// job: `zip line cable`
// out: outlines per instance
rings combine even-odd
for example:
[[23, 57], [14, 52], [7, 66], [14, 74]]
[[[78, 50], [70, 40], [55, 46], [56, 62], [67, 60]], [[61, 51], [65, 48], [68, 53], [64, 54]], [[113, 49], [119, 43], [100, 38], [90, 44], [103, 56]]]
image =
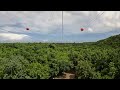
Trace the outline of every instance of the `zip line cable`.
[[[90, 27], [89, 26], [94, 24], [97, 19], [105, 13], [106, 12], [102, 12], [101, 14], [101, 12], [97, 14], [96, 17], [91, 20], [90, 23], [87, 24], [86, 27]], [[63, 37], [64, 31], [64, 25], [63, 27], [64, 23], [64, 19], [63, 21], [64, 17], [63, 16], [64, 12], [62, 10], [62, 43], [64, 39]], [[56, 22], [53, 20], [55, 20], [54, 17], [55, 16], [54, 12], [51, 12], [50, 14], [50, 18], [53, 18], [49, 20], [51, 20], [51, 24], [52, 23]], [[16, 22], [15, 21], [13, 17], [11, 18], [10, 19], [8, 15], [10, 14], [9, 13], [8, 11], [7, 14], [3, 13], [3, 15], [5, 15], [8, 19], [9, 20], [13, 23], [12, 21]], [[15, 18], [18, 18], [18, 16], [14, 15]], [[3, 29], [0, 27], [2, 30], [6, 30], [4, 29]], [[23, 24], [26, 26], [25, 24], [27, 23]], [[17, 20], [16, 19], [16, 21], [17, 21]], [[8, 30], [7, 29], [7, 31], [8, 31]]]
[[87, 20], [89, 20], [87, 23], [87, 24], [83, 24], [80, 26], [87, 27], [87, 25], [91, 22], [92, 22], [94, 18], [92, 17], [88, 17], [90, 16], [92, 15], [90, 15], [88, 16], [87, 15]]
[[[86, 23], [88, 24], [84, 24], [84, 22], [81, 26], [87, 29], [89, 27], [93, 25], [97, 19], [105, 13], [106, 12], [100, 12], [96, 15], [95, 16], [94, 18], [87, 17], [87, 20], [88, 18], [89, 22]], [[90, 19], [90, 20], [89, 21], [89, 19]], [[82, 31], [82, 28], [81, 29]]]
[[91, 19], [89, 21], [91, 22], [86, 22], [88, 23], [84, 25], [84, 24], [80, 26], [86, 27], [84, 28], [88, 28], [91, 24], [91, 23], [95, 21], [97, 17], [98, 17], [100, 13], [99, 13], [95, 16], [96, 18], [92, 18], [88, 17], [88, 19]]
[[94, 18], [89, 24], [88, 23], [86, 27], [90, 27], [91, 24], [92, 26], [94, 22], [101, 16], [106, 12], [102, 12], [102, 13], [97, 14], [96, 18]]
[[[91, 28], [94, 28], [93, 26], [95, 26], [95, 24], [97, 24], [97, 22], [95, 22], [95, 19], [93, 23], [91, 23]], [[103, 12], [97, 17], [100, 18], [105, 12]], [[97, 21], [97, 18], [96, 18]], [[98, 22], [99, 23], [99, 22]]]
[[[96, 21], [98, 17], [99, 18], [106, 12], [102, 12], [96, 19]], [[95, 19], [92, 24], [91, 22], [91, 26], [92, 25], [95, 23]]]
[[90, 23], [87, 24], [87, 27], [89, 27], [98, 17], [101, 13], [101, 12], [97, 14], [95, 18], [91, 19]]

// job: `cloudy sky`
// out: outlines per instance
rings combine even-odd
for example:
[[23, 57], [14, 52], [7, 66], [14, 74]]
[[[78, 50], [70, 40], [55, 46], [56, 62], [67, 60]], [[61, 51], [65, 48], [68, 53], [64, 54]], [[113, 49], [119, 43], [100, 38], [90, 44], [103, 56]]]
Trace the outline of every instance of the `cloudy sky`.
[[[62, 12], [60, 11], [0, 11], [0, 42], [61, 42], [62, 40]], [[86, 42], [97, 41], [101, 39], [107, 38], [107, 37], [115, 35], [120, 34], [120, 12], [118, 11], [64, 11], [63, 14], [63, 41], [66, 42]], [[84, 28], [84, 30], [82, 33], [79, 29]], [[28, 28], [31, 30], [26, 30], [26, 28]]]

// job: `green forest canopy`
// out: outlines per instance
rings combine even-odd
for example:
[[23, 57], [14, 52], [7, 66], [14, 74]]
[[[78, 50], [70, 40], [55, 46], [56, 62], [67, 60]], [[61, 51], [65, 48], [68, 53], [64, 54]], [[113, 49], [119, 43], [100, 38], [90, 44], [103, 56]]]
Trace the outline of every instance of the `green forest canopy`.
[[62, 44], [58, 43], [1, 43], [0, 46], [0, 78], [3, 79], [49, 79], [56, 76], [62, 72], [71, 71], [71, 70], [75, 72], [76, 79], [118, 79], [120, 76], [120, 35], [116, 35], [100, 41], [93, 43], [92, 42], [88, 43], [66, 43]]

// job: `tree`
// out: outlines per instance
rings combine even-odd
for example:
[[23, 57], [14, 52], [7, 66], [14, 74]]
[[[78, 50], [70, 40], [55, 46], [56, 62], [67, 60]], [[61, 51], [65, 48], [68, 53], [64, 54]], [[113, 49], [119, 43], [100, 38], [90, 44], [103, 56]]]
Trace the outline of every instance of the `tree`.
[[38, 63], [33, 63], [29, 64], [29, 65], [26, 70], [26, 72], [28, 75], [30, 77], [34, 79], [49, 79], [50, 77], [50, 69], [48, 65], [44, 65], [44, 67], [42, 64]]
[[115, 66], [113, 62], [110, 62], [109, 65], [109, 71], [108, 75], [113, 79], [114, 79], [116, 74], [117, 68], [116, 70]]
[[76, 75], [78, 79], [96, 79], [101, 78], [101, 76], [99, 72], [95, 72], [95, 68], [92, 67], [92, 63], [89, 61], [81, 61], [83, 60], [79, 61], [79, 63], [76, 67]]
[[10, 79], [12, 79], [16, 77], [17, 79], [18, 77], [17, 76], [19, 72], [24, 71], [27, 66], [29, 63], [28, 61], [23, 58], [25, 57], [19, 56], [11, 56], [10, 58], [6, 59], [5, 63], [6, 62], [4, 65], [4, 68], [3, 72], [4, 74], [3, 78]]

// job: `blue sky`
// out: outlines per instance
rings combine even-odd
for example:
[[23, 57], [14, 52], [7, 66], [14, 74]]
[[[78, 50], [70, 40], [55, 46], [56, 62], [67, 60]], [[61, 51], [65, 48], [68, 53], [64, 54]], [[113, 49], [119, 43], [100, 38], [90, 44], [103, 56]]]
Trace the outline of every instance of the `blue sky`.
[[[61, 42], [62, 40], [62, 12], [60, 11], [0, 11], [0, 42]], [[63, 42], [91, 42], [96, 41], [115, 35], [120, 34], [120, 13], [119, 11], [64, 11], [63, 14], [64, 21], [63, 33]], [[86, 30], [82, 32], [81, 33], [80, 28], [84, 28]], [[26, 28], [30, 28], [29, 32], [28, 30], [27, 32]], [[100, 15], [103, 12], [105, 13], [101, 16]], [[97, 15], [98, 15], [100, 16], [98, 18]]]

